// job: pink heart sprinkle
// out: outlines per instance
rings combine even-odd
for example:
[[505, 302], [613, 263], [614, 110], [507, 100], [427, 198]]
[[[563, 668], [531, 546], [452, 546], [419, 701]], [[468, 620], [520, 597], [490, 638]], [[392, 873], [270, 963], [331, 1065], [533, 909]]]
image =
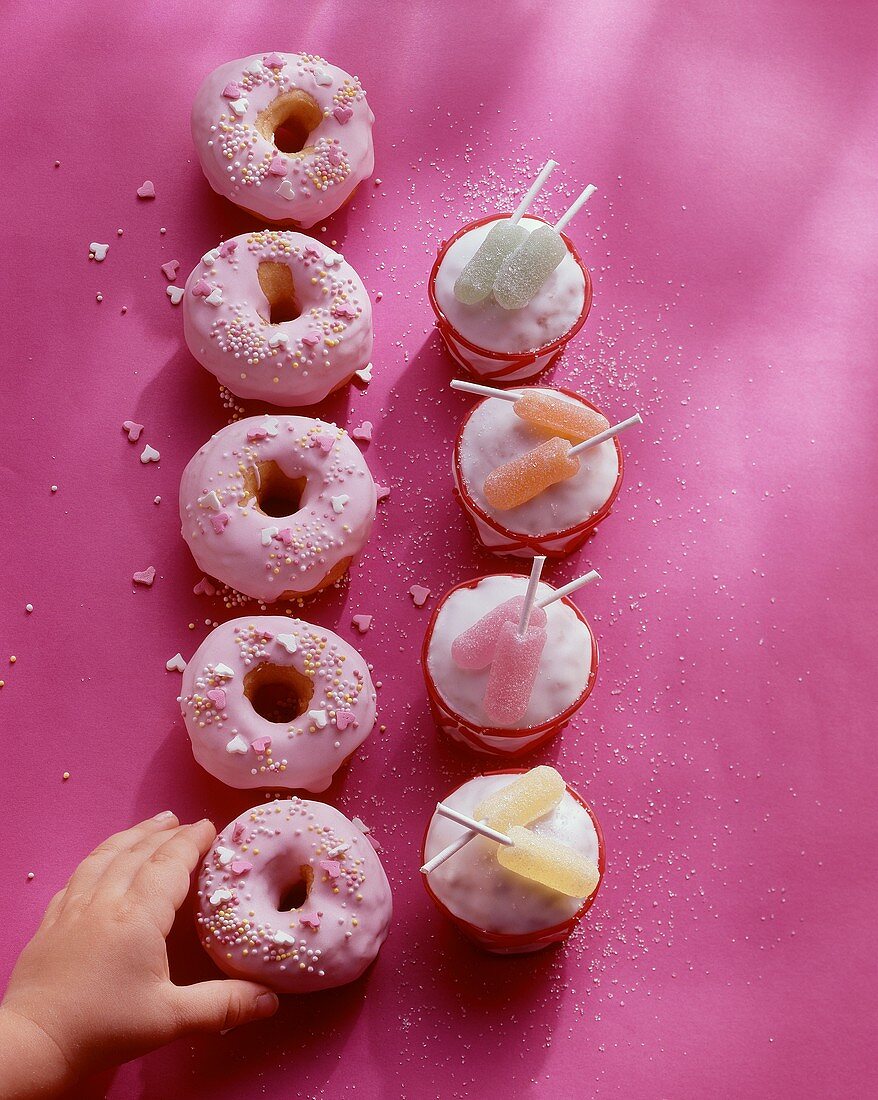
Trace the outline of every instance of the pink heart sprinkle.
[[409, 592], [416, 607], [423, 607], [431, 593], [429, 589], [421, 585], [416, 584], [410, 587]]
[[353, 319], [357, 317], [357, 312], [355, 308], [348, 303], [340, 303], [333, 307], [332, 312], [331, 310], [333, 316], [338, 318]]
[[154, 183], [150, 180], [146, 180], [137, 190], [137, 196], [142, 199], [153, 199], [156, 197], [156, 193]]
[[154, 567], [150, 566], [145, 570], [134, 573], [132, 579], [134, 583], [148, 587], [152, 586], [156, 575], [156, 571]]
[[276, 537], [287, 546], [292, 545], [293, 539], [293, 533], [291, 528], [287, 527], [279, 531]]
[[309, 332], [301, 337], [301, 343], [309, 347], [313, 347], [317, 345], [320, 339], [318, 334]]
[[161, 266], [161, 269], [163, 273], [170, 282], [174, 282], [179, 268], [179, 261], [175, 260], [171, 260]]
[[122, 423], [122, 430], [127, 432], [129, 441], [133, 443], [138, 441], [141, 434], [144, 429], [144, 425], [128, 420]]
[[320, 921], [321, 919], [319, 914], [315, 912], [314, 914], [300, 914], [300, 924], [307, 925], [316, 930], [320, 927]]
[[243, 836], [245, 829], [244, 825], [240, 822], [236, 822], [233, 828], [232, 840], [235, 843], [239, 842]]
[[315, 247], [308, 245], [303, 250], [303, 254], [304, 258], [316, 260], [320, 258], [320, 253]]
[[325, 453], [329, 453], [334, 445], [335, 441], [335, 437], [322, 433], [311, 437], [309, 443], [309, 447], [314, 448], [318, 448]]
[[268, 435], [266, 428], [254, 428], [248, 430], [247, 437], [248, 441], [252, 442], [259, 441], [266, 439]]
[[249, 872], [252, 868], [253, 864], [247, 861], [233, 860], [230, 865], [230, 869], [233, 875], [243, 875]]
[[379, 853], [383, 851], [382, 847], [376, 838], [370, 833], [366, 834], [366, 838], [373, 847], [375, 851]]
[[288, 163], [286, 158], [276, 154], [272, 159], [269, 166], [269, 174], [276, 176], [285, 176], [287, 172]]
[[271, 737], [263, 737], [251, 742], [251, 746], [254, 751], [259, 754], [264, 754], [271, 745], [272, 741]]
[[212, 596], [216, 594], [216, 588], [207, 577], [202, 577], [202, 579], [194, 586], [193, 591], [194, 594], [199, 595], [203, 594], [207, 596]]
[[232, 81], [227, 83], [222, 92], [222, 97], [232, 100], [236, 100], [242, 97], [243, 90], [238, 82]]
[[263, 58], [263, 62], [266, 67], [274, 69], [279, 69], [284, 67], [285, 63], [285, 59], [277, 53], [272, 53]]
[[391, 491], [389, 487], [377, 484], [376, 485], [376, 492], [377, 500], [380, 501], [386, 498], [390, 495]]
[[191, 292], [193, 296], [199, 296], [206, 297], [210, 295], [213, 289], [213, 287], [203, 278], [199, 278], [199, 279], [192, 288]]
[[226, 241], [221, 244], [219, 253], [220, 257], [232, 256], [236, 251], [238, 246], [238, 242], [234, 240]]
[[361, 633], [365, 633], [370, 629], [373, 618], [371, 615], [360, 614], [353, 616], [352, 622], [355, 628]]
[[364, 421], [363, 424], [351, 431], [351, 435], [353, 439], [367, 443], [371, 442], [373, 433], [373, 424], [369, 421]]
[[211, 515], [210, 520], [216, 533], [221, 534], [228, 523], [230, 518], [227, 513], [223, 512]]
[[327, 158], [332, 165], [337, 166], [343, 162], [344, 158], [341, 150], [333, 146], [327, 153]]
[[207, 694], [207, 698], [215, 704], [218, 710], [225, 710], [227, 698], [225, 690], [221, 688], [216, 688], [208, 691]]
[[334, 880], [339, 877], [341, 870], [341, 865], [338, 861], [330, 860], [320, 860], [318, 866], [326, 872], [330, 879]]
[[337, 729], [342, 732], [351, 725], [356, 725], [356, 718], [353, 712], [347, 709], [341, 709], [336, 712], [335, 723]]
[[353, 112], [351, 108], [346, 106], [337, 106], [333, 111], [333, 115], [338, 122], [343, 125], [347, 123], [351, 119]]

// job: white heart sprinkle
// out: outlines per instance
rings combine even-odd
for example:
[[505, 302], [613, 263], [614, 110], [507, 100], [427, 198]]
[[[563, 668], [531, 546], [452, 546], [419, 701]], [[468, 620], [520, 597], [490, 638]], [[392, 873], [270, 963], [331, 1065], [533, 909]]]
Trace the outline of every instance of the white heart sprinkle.
[[214, 666], [214, 673], [218, 676], [228, 678], [235, 676], [233, 670], [223, 663], [219, 663]]
[[205, 303], [215, 306], [219, 306], [223, 301], [222, 292], [219, 287], [215, 287], [204, 299]]
[[274, 943], [280, 945], [290, 945], [295, 943], [295, 938], [291, 935], [283, 930], [279, 930], [274, 934], [273, 939]]
[[292, 184], [289, 180], [284, 179], [281, 183], [276, 193], [287, 200], [294, 200], [297, 196]]
[[291, 634], [277, 634], [277, 642], [290, 654], [294, 654], [298, 648], [298, 642], [296, 637]]
[[210, 492], [198, 498], [198, 503], [201, 508], [209, 508], [218, 512], [222, 510], [222, 506], [215, 490]]
[[236, 100], [230, 102], [230, 106], [233, 112], [239, 117], [241, 117], [245, 114], [249, 107], [249, 102], [244, 96]]
[[231, 754], [246, 754], [248, 750], [248, 746], [247, 743], [239, 733], [227, 743], [226, 751]]
[[215, 891], [210, 897], [210, 904], [217, 905], [224, 901], [230, 900], [232, 897], [232, 893], [228, 889], [220, 888]]
[[279, 430], [279, 422], [277, 417], [270, 416], [266, 416], [262, 426], [268, 435], [273, 437], [278, 435]]
[[140, 456], [141, 463], [146, 464], [152, 462], [158, 462], [160, 459], [160, 452], [147, 444]]
[[182, 673], [187, 666], [187, 663], [179, 652], [166, 662], [166, 669], [169, 671], [176, 671]]
[[317, 728], [322, 729], [326, 727], [328, 720], [326, 710], [312, 710], [308, 712], [308, 717], [313, 721]]
[[366, 367], [355, 372], [356, 376], [364, 382], [370, 382], [372, 378], [372, 372], [373, 364], [369, 363]]
[[339, 494], [341, 495], [331, 497], [331, 502], [333, 510], [336, 514], [340, 514], [350, 500], [350, 496], [347, 494]]
[[223, 846], [218, 846], [216, 849], [216, 855], [221, 866], [225, 866], [233, 860], [235, 856], [235, 852], [233, 850]]
[[343, 262], [343, 258], [341, 255], [330, 250], [326, 254], [323, 261], [325, 267], [330, 267], [337, 266]]
[[263, 546], [269, 546], [271, 543], [273, 538], [279, 533], [277, 527], [268, 527], [262, 529], [261, 536], [261, 541]]
[[90, 256], [98, 262], [103, 262], [107, 254], [110, 245], [94, 242], [89, 245]]
[[219, 257], [219, 249], [214, 249], [209, 251], [202, 256], [202, 263], [207, 266], [213, 266], [213, 265]]
[[183, 287], [172, 285], [168, 285], [166, 288], [166, 292], [173, 306], [179, 305], [184, 296], [185, 288]]
[[313, 75], [316, 83], [320, 86], [329, 86], [332, 84], [333, 80], [332, 76], [326, 70], [320, 69], [315, 69]]
[[283, 346], [286, 347], [289, 342], [289, 335], [285, 332], [275, 332], [269, 338], [268, 343], [270, 347], [275, 348]]

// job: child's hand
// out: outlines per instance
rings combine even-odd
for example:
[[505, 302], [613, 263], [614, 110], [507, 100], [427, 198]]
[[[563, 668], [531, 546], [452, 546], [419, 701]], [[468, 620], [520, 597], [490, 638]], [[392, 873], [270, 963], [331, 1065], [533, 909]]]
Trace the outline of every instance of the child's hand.
[[175, 986], [170, 979], [165, 940], [189, 889], [190, 875], [217, 835], [209, 820], [181, 827], [173, 813], [166, 812], [107, 839], [78, 866], [67, 885], [50, 902], [42, 924], [14, 967], [0, 1011], [0, 1094], [5, 1098], [53, 1095], [87, 1072], [135, 1057], [176, 1038], [195, 1031], [221, 1031], [274, 1014], [279, 1004], [274, 992], [247, 981], [217, 980], [186, 987]]

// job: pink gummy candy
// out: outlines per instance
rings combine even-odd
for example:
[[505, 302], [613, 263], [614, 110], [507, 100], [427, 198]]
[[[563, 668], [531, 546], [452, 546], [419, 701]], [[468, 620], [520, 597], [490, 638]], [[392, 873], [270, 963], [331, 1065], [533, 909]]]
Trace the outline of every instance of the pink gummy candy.
[[[510, 622], [518, 625], [525, 597], [521, 595], [512, 598], [494, 608], [452, 641], [451, 650], [452, 659], [460, 668], [475, 670], [486, 668], [494, 658], [501, 629], [505, 623]], [[543, 629], [548, 621], [544, 609], [534, 606], [528, 626]]]
[[530, 626], [523, 636], [518, 635], [516, 623], [507, 622], [502, 625], [497, 645], [496, 653], [489, 675], [484, 698], [484, 708], [489, 719], [506, 727], [521, 719], [527, 709], [540, 664], [540, 660], [547, 638], [546, 630]]

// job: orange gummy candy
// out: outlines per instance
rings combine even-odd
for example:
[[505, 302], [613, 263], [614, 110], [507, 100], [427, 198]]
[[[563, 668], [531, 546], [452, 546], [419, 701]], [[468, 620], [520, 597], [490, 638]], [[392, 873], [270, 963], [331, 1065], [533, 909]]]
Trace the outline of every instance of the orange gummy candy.
[[538, 447], [499, 467], [489, 474], [484, 483], [484, 493], [489, 505], [500, 511], [510, 510], [535, 498], [547, 488], [576, 474], [581, 467], [577, 456], [569, 457], [570, 445], [568, 441], [556, 437], [547, 441]]
[[609, 421], [601, 414], [586, 405], [536, 390], [525, 390], [513, 406], [515, 414], [522, 419], [557, 436], [565, 438], [573, 442], [582, 442], [609, 428]]

